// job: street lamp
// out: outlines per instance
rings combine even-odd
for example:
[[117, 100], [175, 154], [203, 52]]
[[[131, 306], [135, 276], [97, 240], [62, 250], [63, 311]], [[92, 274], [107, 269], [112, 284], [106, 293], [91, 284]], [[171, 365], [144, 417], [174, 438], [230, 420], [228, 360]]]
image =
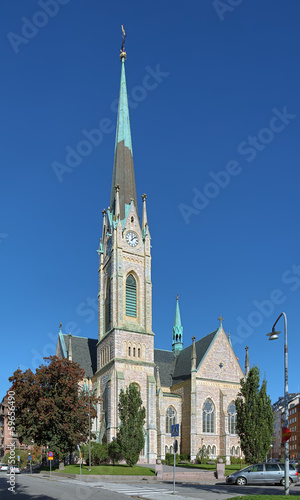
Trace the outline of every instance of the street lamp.
[[[281, 332], [279, 331], [275, 331], [275, 327], [280, 318], [283, 316], [284, 320], [284, 335], [285, 333], [284, 342], [284, 398], [285, 420], [284, 425], [287, 429], [289, 424], [288, 417], [288, 356], [287, 333], [287, 318], [286, 313], [282, 312], [277, 319], [274, 324], [271, 332], [266, 335], [269, 336], [269, 340], [276, 340]], [[289, 495], [289, 441], [287, 440], [284, 444], [284, 450], [285, 472], [285, 485], [284, 483], [285, 491], [285, 495]]]
[[90, 389], [89, 387], [90, 377], [87, 378], [88, 382], [88, 388], [89, 406], [89, 471], [91, 471], [91, 447], [90, 430]]

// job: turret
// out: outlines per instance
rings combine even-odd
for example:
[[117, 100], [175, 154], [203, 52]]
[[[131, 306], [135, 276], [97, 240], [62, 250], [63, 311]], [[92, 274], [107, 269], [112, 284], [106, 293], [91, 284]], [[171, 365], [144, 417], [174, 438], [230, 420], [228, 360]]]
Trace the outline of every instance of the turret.
[[180, 311], [179, 306], [179, 297], [177, 294], [176, 303], [176, 307], [174, 325], [172, 331], [172, 351], [177, 355], [183, 348], [183, 327], [181, 323]]

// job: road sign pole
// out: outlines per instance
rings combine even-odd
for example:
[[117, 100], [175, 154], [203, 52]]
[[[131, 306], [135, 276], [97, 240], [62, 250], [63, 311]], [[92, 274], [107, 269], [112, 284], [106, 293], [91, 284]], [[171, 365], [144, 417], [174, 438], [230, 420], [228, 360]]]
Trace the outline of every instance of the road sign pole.
[[52, 460], [50, 460], [50, 480], [51, 478], [51, 468]]
[[173, 495], [175, 495], [175, 473], [176, 459], [175, 442], [176, 441], [175, 439], [173, 445], [174, 455], [174, 459], [173, 476]]

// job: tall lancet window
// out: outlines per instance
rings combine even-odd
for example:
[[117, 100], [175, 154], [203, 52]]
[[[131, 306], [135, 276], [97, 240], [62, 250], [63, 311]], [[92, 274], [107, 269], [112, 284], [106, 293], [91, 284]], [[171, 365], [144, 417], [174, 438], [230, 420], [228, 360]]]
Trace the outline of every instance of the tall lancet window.
[[233, 401], [229, 404], [228, 409], [228, 429], [230, 434], [236, 434], [236, 430], [237, 416], [236, 408], [234, 403]]
[[107, 332], [111, 327], [111, 281], [108, 277], [106, 289], [105, 306], [105, 331]]
[[215, 410], [213, 402], [209, 399], [205, 399], [207, 400], [204, 402], [202, 415], [203, 419], [203, 432], [206, 433], [214, 433], [215, 431]]
[[126, 280], [126, 314], [127, 316], [136, 317], [137, 315], [137, 304], [136, 285], [136, 281], [132, 274], [129, 274]]

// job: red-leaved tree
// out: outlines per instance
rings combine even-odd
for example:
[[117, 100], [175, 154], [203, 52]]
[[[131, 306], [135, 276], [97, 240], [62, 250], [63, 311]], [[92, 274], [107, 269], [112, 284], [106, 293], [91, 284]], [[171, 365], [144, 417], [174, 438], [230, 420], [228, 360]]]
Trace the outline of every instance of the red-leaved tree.
[[29, 368], [23, 372], [18, 368], [9, 379], [12, 384], [11, 391], [15, 391], [15, 426], [20, 443], [29, 443], [33, 442], [41, 446], [48, 446], [61, 461], [64, 456], [76, 448], [76, 445], [86, 441], [89, 433], [88, 414], [90, 407], [90, 415], [91, 419], [97, 416], [95, 407], [99, 399], [78, 387], [84, 376], [84, 372], [78, 364], [65, 358], [61, 359], [56, 356], [45, 358], [46, 364], [39, 367], [34, 374]]

